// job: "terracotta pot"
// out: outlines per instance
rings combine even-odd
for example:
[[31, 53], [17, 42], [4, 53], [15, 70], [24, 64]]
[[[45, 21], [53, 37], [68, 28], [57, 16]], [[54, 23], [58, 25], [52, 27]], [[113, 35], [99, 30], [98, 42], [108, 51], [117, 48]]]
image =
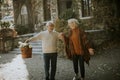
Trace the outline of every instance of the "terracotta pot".
[[22, 58], [32, 58], [32, 48], [24, 47], [22, 47], [21, 50], [22, 54], [21, 52]]

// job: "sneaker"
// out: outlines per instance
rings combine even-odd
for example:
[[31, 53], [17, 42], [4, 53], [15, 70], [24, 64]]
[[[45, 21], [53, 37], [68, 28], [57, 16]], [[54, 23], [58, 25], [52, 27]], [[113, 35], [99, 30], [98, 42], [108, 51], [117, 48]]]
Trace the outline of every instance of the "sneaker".
[[77, 75], [76, 74], [73, 78], [73, 80], [80, 80], [80, 77]]

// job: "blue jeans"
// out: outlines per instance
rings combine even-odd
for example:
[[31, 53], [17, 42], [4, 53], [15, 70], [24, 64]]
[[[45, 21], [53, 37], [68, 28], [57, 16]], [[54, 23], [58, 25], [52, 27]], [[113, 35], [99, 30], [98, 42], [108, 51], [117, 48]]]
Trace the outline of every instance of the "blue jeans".
[[[56, 69], [57, 61], [57, 53], [44, 53], [43, 58], [44, 56], [44, 62], [45, 76], [46, 80], [50, 80], [55, 80]], [[50, 71], [51, 75], [50, 73], [50, 79], [49, 78], [49, 71], [51, 65], [51, 73]]]
[[85, 73], [84, 60], [83, 56], [77, 55], [73, 55], [73, 65], [75, 74], [78, 74], [79, 73], [78, 69], [79, 71], [78, 67], [78, 63], [79, 64], [81, 76], [83, 79], [85, 77]]

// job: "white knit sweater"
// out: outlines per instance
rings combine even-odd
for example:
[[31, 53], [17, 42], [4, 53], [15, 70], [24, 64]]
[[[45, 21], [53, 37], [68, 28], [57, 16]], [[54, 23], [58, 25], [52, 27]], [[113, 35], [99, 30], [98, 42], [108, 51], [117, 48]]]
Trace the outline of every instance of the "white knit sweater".
[[43, 31], [34, 36], [35, 37], [30, 38], [30, 41], [42, 40], [42, 49], [43, 53], [56, 53], [57, 51], [57, 46], [58, 34], [60, 33], [53, 31], [54, 32], [50, 32], [47, 30], [45, 31]]

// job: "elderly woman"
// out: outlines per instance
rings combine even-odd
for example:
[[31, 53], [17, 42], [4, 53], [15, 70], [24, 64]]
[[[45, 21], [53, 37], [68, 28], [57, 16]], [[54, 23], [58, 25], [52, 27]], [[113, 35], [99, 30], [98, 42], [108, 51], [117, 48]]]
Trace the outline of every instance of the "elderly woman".
[[79, 23], [77, 19], [69, 19], [68, 21], [68, 25], [70, 28], [70, 32], [68, 33], [70, 33], [68, 37], [64, 36], [65, 46], [65, 48], [68, 58], [71, 58], [73, 60], [73, 64], [75, 75], [75, 77], [73, 77], [73, 80], [80, 80], [78, 68], [78, 62], [79, 64], [81, 76], [81, 80], [85, 80], [85, 73], [84, 60], [88, 65], [89, 63], [90, 55], [93, 55], [94, 53], [93, 49], [91, 48], [87, 39], [86, 38], [85, 32], [84, 31], [80, 29]]

